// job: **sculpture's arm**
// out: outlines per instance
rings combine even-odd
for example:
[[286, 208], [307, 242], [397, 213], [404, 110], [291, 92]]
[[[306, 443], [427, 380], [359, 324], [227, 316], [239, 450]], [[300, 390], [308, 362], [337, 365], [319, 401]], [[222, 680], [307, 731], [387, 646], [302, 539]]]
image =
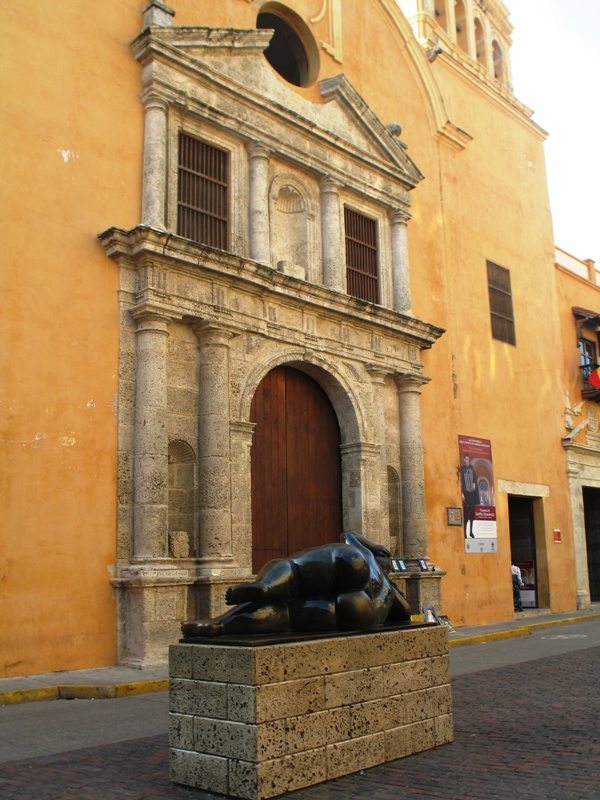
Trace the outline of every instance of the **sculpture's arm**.
[[388, 549], [382, 545], [374, 543], [366, 537], [359, 533], [350, 531], [342, 534], [341, 541], [347, 544], [356, 546], [360, 548], [364, 548], [371, 552], [376, 557], [381, 556], [389, 558], [391, 555]]
[[393, 597], [393, 604], [388, 614], [388, 618], [390, 621], [399, 620], [409, 621], [411, 617], [410, 607], [407, 600], [397, 587], [392, 580], [388, 580], [390, 585]]

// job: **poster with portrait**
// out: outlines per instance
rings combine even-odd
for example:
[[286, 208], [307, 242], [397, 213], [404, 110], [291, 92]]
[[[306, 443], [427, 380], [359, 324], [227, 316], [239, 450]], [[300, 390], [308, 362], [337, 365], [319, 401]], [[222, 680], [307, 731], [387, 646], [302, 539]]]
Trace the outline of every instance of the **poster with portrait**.
[[491, 444], [490, 440], [467, 436], [458, 436], [460, 465], [459, 470], [460, 486], [463, 508], [463, 529], [465, 544], [465, 552], [497, 552], [497, 536], [494, 482]]

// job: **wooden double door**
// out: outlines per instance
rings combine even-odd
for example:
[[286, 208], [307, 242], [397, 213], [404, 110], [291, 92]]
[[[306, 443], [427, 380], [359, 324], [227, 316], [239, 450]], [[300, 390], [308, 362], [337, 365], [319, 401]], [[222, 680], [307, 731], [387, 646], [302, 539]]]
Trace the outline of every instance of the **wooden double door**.
[[600, 488], [583, 487], [584, 514], [590, 594], [590, 598], [592, 602], [600, 601]]
[[252, 402], [250, 420], [256, 424], [251, 451], [252, 519], [253, 543], [252, 566], [255, 573], [270, 559], [286, 556], [305, 548], [339, 540], [342, 529], [340, 430], [336, 415], [329, 399], [318, 383], [301, 371], [290, 367], [277, 367], [267, 374], [258, 387]]

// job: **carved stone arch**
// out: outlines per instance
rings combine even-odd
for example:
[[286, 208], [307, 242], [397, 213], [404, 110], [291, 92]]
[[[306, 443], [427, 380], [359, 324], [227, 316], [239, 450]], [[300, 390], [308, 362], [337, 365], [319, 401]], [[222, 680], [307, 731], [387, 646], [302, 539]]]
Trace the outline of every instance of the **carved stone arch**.
[[315, 226], [316, 210], [315, 201], [305, 183], [293, 174], [283, 173], [276, 176], [272, 181], [269, 194], [271, 257], [273, 265], [282, 271], [304, 279], [315, 280], [310, 268], [317, 261], [315, 252], [316, 236]]
[[507, 67], [505, 60], [502, 43], [500, 37], [494, 32], [491, 33], [491, 51], [493, 66], [493, 73], [495, 78], [503, 84], [507, 84]]
[[193, 447], [183, 439], [172, 439], [168, 445], [168, 521], [169, 549], [172, 557], [186, 557], [197, 553], [196, 533], [197, 523], [196, 497], [197, 493], [196, 455]]
[[475, 12], [473, 15], [473, 26], [475, 46], [475, 58], [478, 63], [487, 70], [489, 70], [488, 51], [489, 31], [484, 18], [480, 14]]
[[264, 360], [249, 373], [240, 398], [240, 420], [245, 422], [250, 420], [250, 409], [253, 396], [262, 379], [273, 369], [278, 366], [289, 366], [303, 371], [315, 380], [324, 390], [332, 404], [339, 421], [342, 445], [366, 440], [367, 423], [365, 414], [355, 390], [336, 364], [320, 356], [312, 354], [308, 358], [305, 350], [289, 349]]

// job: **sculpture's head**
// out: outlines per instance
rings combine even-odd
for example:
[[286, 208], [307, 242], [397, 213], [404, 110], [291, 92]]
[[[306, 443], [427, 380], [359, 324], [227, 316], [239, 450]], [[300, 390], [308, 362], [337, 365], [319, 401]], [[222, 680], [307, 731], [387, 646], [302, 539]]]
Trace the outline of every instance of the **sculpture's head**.
[[378, 563], [382, 570], [387, 573], [391, 572], [392, 568], [391, 559], [391, 554], [388, 549], [381, 545], [374, 545], [373, 552]]

